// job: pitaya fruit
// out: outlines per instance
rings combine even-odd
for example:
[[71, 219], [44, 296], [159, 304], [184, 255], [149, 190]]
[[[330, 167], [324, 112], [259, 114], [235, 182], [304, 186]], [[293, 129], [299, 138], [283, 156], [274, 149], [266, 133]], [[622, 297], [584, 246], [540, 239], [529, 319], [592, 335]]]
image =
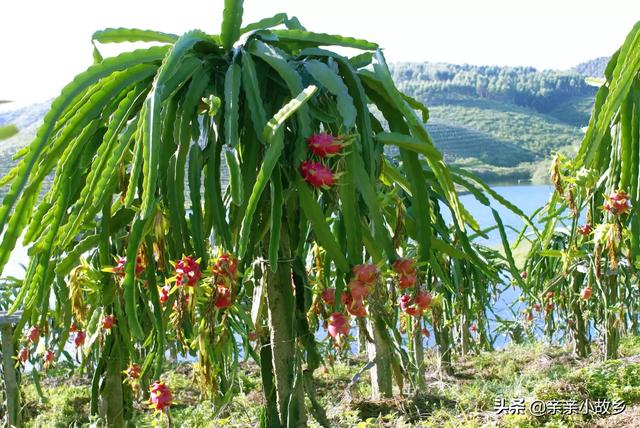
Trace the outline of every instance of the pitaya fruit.
[[29, 330], [26, 337], [27, 337], [28, 342], [33, 343], [37, 343], [39, 339], [40, 335], [39, 328], [36, 326], [32, 326]]
[[331, 288], [328, 288], [323, 290], [321, 294], [321, 298], [325, 304], [329, 305], [333, 305], [335, 301], [335, 289]]
[[216, 308], [223, 309], [229, 307], [231, 304], [231, 290], [227, 287], [219, 285], [217, 288], [217, 292], [216, 297], [214, 304]]
[[375, 283], [378, 277], [379, 273], [378, 267], [374, 264], [362, 264], [352, 267], [352, 273], [356, 280], [362, 283], [367, 285], [371, 285]]
[[398, 284], [400, 289], [405, 289], [413, 287], [417, 282], [417, 276], [414, 272], [413, 274], [402, 274], [400, 275]]
[[328, 326], [328, 332], [331, 337], [335, 339], [342, 335], [345, 336], [349, 335], [350, 327], [349, 322], [343, 314], [339, 312], [335, 312], [330, 316]]
[[157, 411], [162, 411], [168, 407], [172, 404], [172, 394], [169, 388], [165, 383], [160, 381], [156, 381], [151, 385], [150, 390], [150, 398], [149, 400], [152, 407]]
[[127, 368], [126, 373], [127, 377], [132, 380], [139, 379], [141, 374], [141, 367], [137, 364], [133, 363]]
[[336, 183], [336, 177], [330, 169], [321, 163], [308, 160], [304, 160], [299, 167], [299, 171], [305, 181], [315, 188], [328, 188], [332, 186]]
[[592, 225], [590, 223], [586, 223], [578, 228], [578, 233], [583, 236], [586, 236], [592, 233], [593, 229]]
[[322, 158], [334, 155], [341, 152], [344, 146], [342, 139], [327, 133], [318, 133], [307, 138], [307, 144], [312, 153]]
[[74, 343], [76, 347], [80, 347], [84, 345], [86, 337], [86, 334], [81, 330], [78, 330], [74, 339]]
[[627, 213], [630, 211], [629, 198], [628, 194], [621, 190], [617, 190], [610, 195], [605, 197], [604, 210], [610, 212], [615, 215], [619, 215]]
[[116, 323], [116, 319], [115, 315], [111, 314], [110, 315], [106, 315], [103, 317], [102, 324], [102, 328], [106, 330], [110, 330]]
[[393, 262], [392, 268], [397, 274], [404, 275], [413, 275], [416, 273], [415, 262], [413, 259], [404, 258], [400, 258]]

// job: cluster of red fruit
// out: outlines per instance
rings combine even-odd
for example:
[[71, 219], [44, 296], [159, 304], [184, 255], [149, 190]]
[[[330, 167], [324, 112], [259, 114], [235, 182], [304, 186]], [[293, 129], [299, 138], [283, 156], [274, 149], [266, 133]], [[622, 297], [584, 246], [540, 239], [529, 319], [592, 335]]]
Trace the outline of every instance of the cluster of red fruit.
[[377, 266], [373, 264], [361, 264], [352, 267], [352, 278], [348, 285], [349, 291], [345, 293], [341, 296], [342, 302], [345, 306], [349, 314], [356, 317], [363, 317], [367, 316], [364, 299], [368, 296], [370, 292], [376, 283], [380, 272]]
[[[363, 317], [367, 315], [364, 299], [368, 296], [372, 288], [378, 279], [380, 271], [375, 264], [362, 264], [355, 266], [352, 270], [352, 278], [348, 285], [348, 291], [342, 294], [341, 300], [350, 316]], [[418, 291], [411, 294], [404, 294], [399, 299], [400, 309], [408, 315], [416, 317], [422, 315], [424, 311], [429, 309], [432, 302], [432, 295], [425, 291]], [[413, 259], [402, 258], [395, 261], [392, 266], [398, 280], [399, 289], [407, 289], [413, 287], [417, 284], [417, 270]], [[349, 334], [350, 326], [348, 319], [345, 315], [339, 312], [333, 312], [329, 318], [328, 323], [328, 334], [335, 339]], [[335, 299], [335, 289], [327, 288], [321, 292], [321, 298], [326, 305], [333, 306]]]
[[168, 301], [172, 286], [172, 282], [175, 282], [178, 287], [182, 286], [194, 288], [202, 275], [199, 263], [200, 259], [196, 260], [191, 256], [184, 256], [172, 264], [174, 267], [174, 275], [160, 290], [160, 302], [164, 305]]
[[618, 215], [626, 214], [630, 211], [629, 196], [627, 193], [621, 190], [617, 190], [610, 195], [605, 197], [605, 201], [603, 209], [617, 216]]
[[[231, 254], [227, 252], [222, 252], [213, 261], [211, 269], [212, 278], [212, 283], [215, 288], [215, 294], [214, 305], [220, 309], [229, 307], [232, 303], [232, 298], [231, 287], [237, 279], [238, 275], [238, 260]], [[160, 302], [165, 304], [168, 300], [172, 287], [171, 283], [175, 281], [177, 286], [195, 287], [202, 276], [202, 272], [200, 266], [200, 259], [196, 260], [191, 256], [184, 256], [174, 264], [175, 268], [175, 274], [160, 291]]]
[[[37, 344], [39, 340], [40, 336], [40, 329], [36, 326], [32, 326], [28, 331], [26, 335], [27, 342], [27, 346], [24, 346], [19, 350], [17, 358], [19, 362], [24, 363], [29, 360], [30, 354], [29, 346]], [[54, 363], [55, 359], [55, 355], [53, 351], [49, 348], [44, 351], [43, 358], [43, 366], [45, 369], [49, 367]]]
[[[364, 299], [368, 296], [378, 279], [380, 272], [379, 268], [373, 264], [362, 264], [352, 267], [352, 278], [348, 285], [349, 290], [341, 294], [341, 301], [350, 315], [357, 317], [363, 317], [367, 316]], [[328, 334], [336, 340], [341, 336], [348, 336], [350, 329], [350, 325], [348, 320], [341, 312], [335, 312], [329, 317], [328, 324]], [[324, 289], [321, 295], [322, 300], [328, 305], [332, 306], [335, 300], [335, 290], [332, 288]]]
[[229, 307], [232, 303], [232, 298], [231, 287], [237, 279], [238, 275], [238, 260], [231, 254], [227, 252], [224, 252], [215, 259], [212, 267], [213, 283], [216, 288], [216, 297], [214, 303], [215, 307], [221, 309]]
[[71, 333], [75, 333], [76, 335], [74, 339], [74, 345], [78, 348], [82, 347], [84, 345], [86, 338], [86, 334], [83, 330], [79, 329], [78, 328], [75, 322], [72, 322], [69, 331]]
[[[399, 305], [402, 311], [411, 316], [419, 316], [431, 306], [432, 296], [429, 292], [419, 291], [414, 296], [407, 294], [403, 294], [399, 299]], [[400, 289], [407, 289], [415, 286], [417, 282], [417, 273], [414, 260], [405, 258], [400, 258], [394, 262], [392, 267], [398, 278], [398, 285]]]
[[[334, 185], [337, 179], [337, 175], [331, 169], [321, 162], [318, 162], [308, 159], [300, 163], [299, 171], [305, 181], [315, 188], [328, 188]], [[307, 143], [308, 147], [312, 153], [322, 159], [330, 157], [340, 153], [345, 146], [343, 138], [334, 136], [327, 133], [318, 133], [307, 138]]]

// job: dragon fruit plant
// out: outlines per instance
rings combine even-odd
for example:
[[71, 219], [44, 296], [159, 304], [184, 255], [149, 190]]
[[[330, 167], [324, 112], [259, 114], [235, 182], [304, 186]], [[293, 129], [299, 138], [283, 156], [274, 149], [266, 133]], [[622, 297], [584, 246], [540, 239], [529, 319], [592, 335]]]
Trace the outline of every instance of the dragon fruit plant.
[[[24, 311], [19, 328], [50, 325], [63, 334], [46, 333], [53, 357], [64, 349], [72, 318], [83, 332], [82, 351], [94, 372], [90, 412], [102, 415], [110, 426], [123, 426], [133, 411], [131, 386], [122, 380], [127, 367], [142, 367], [135, 375], [144, 386], [161, 377], [167, 351], [195, 355], [203, 394], [215, 400], [229, 399], [238, 388], [236, 335], [257, 334], [260, 356], [250, 346], [246, 351], [261, 363], [268, 426], [301, 426], [307, 422], [305, 395], [309, 395], [318, 423], [328, 425], [323, 410], [313, 396], [313, 373], [322, 361], [310, 324], [310, 255], [318, 247], [324, 255], [324, 271], [336, 293], [325, 298], [332, 314], [331, 336], [348, 338], [347, 310], [362, 318], [371, 312], [372, 340], [383, 345], [376, 374], [382, 395], [392, 395], [390, 366], [406, 364], [388, 317], [396, 308], [395, 291], [384, 281], [371, 282], [372, 269], [357, 266], [393, 266], [403, 239], [416, 242], [418, 268], [397, 263], [403, 289], [414, 288], [421, 269], [430, 269], [430, 278], [447, 272], [450, 257], [463, 257], [487, 267], [468, 244], [467, 228], [480, 232], [478, 224], [460, 205], [453, 182], [481, 184], [477, 179], [449, 170], [424, 127], [429, 111], [420, 103], [396, 90], [381, 49], [370, 41], [310, 31], [284, 13], [255, 23], [242, 23], [243, 1], [225, 0], [222, 26], [218, 35], [196, 30], [179, 35], [141, 29], [104, 29], [93, 34], [95, 64], [69, 82], [52, 104], [32, 143], [22, 152], [19, 164], [0, 181], [8, 188], [0, 209], [0, 271], [20, 236], [31, 249], [27, 276], [12, 309]], [[106, 58], [100, 54], [101, 44], [124, 42], [155, 42], [152, 46]], [[159, 412], [171, 404], [170, 387], [157, 382], [151, 389], [152, 403]], [[439, 202], [452, 214], [455, 233], [444, 232]], [[354, 48], [361, 52], [350, 58], [327, 49], [331, 46]], [[43, 198], [38, 198], [44, 179], [54, 172], [53, 184]], [[388, 121], [388, 133], [370, 109], [374, 104]], [[398, 155], [394, 160], [383, 157], [383, 146], [396, 146]], [[228, 171], [228, 184], [223, 188], [222, 171]], [[352, 300], [337, 297], [348, 291]], [[428, 306], [425, 295], [417, 305]]]

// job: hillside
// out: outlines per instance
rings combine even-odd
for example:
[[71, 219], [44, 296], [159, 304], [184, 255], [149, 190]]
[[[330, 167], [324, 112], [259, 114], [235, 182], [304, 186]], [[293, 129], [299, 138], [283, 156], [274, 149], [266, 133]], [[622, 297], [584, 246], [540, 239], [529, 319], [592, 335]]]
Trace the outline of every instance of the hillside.
[[[508, 67], [457, 65], [437, 63], [400, 63], [394, 65], [392, 71], [400, 89], [429, 106], [431, 119], [428, 127], [436, 143], [450, 162], [470, 168], [488, 181], [513, 181], [535, 177], [546, 177], [546, 172], [538, 171], [546, 168], [544, 161], [555, 152], [570, 152], [582, 138], [582, 128], [587, 125], [596, 89], [585, 81], [586, 76], [573, 69], [568, 71], [538, 70], [531, 67]], [[579, 69], [587, 70], [588, 66]]]
[[588, 77], [595, 77], [600, 78], [604, 77], [604, 71], [608, 62], [609, 62], [610, 57], [600, 57], [579, 64], [571, 69], [573, 71]]

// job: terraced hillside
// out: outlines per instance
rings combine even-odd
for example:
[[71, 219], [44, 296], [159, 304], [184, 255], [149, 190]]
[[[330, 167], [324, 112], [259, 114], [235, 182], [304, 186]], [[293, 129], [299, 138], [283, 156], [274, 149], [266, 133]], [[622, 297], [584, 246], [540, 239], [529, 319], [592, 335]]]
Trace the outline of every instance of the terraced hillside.
[[403, 63], [395, 65], [394, 76], [401, 90], [426, 104], [430, 110], [430, 122], [428, 126], [435, 142], [442, 150], [449, 161], [473, 170], [487, 180], [512, 181], [528, 178], [547, 178], [546, 163], [555, 152], [572, 152], [583, 137], [582, 129], [588, 122], [596, 89], [588, 83], [578, 69], [567, 71], [538, 71], [530, 67], [508, 67], [457, 65], [434, 63]]
[[453, 163], [460, 162], [473, 158], [487, 164], [506, 167], [515, 165], [525, 162], [532, 162], [537, 158], [536, 154], [512, 143], [498, 138], [488, 133], [461, 126], [439, 121], [434, 119], [426, 126], [435, 144], [444, 154], [446, 160]]
[[[451, 103], [435, 105], [430, 108], [432, 120], [449, 124], [463, 126], [486, 134], [505, 142], [510, 142], [514, 148], [524, 149], [536, 154], [539, 159], [547, 156], [565, 146], [575, 144], [580, 141], [582, 134], [579, 127], [570, 125], [548, 114], [542, 114], [527, 108], [492, 100], [468, 98]], [[519, 157], [508, 154], [509, 158], [515, 160]]]

